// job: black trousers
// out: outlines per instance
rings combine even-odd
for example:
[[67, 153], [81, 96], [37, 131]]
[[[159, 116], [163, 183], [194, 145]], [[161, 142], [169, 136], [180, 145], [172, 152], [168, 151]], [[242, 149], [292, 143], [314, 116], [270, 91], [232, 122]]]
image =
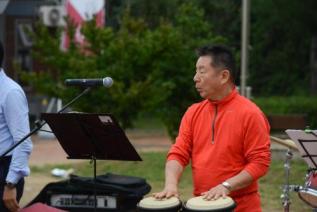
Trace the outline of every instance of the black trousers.
[[[3, 196], [4, 188], [6, 180], [6, 176], [7, 176], [11, 160], [11, 157], [6, 157], [2, 160], [0, 160], [0, 212], [9, 212], [9, 211], [5, 206], [3, 200]], [[22, 178], [17, 184], [16, 188], [17, 190], [17, 200], [19, 201], [21, 198], [23, 193], [24, 183], [24, 179]]]

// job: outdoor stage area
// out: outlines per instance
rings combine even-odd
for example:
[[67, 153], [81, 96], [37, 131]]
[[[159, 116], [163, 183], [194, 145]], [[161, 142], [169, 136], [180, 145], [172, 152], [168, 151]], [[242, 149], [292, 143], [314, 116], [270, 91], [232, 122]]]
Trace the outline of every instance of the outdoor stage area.
[[[68, 167], [79, 162], [83, 162], [83, 160], [70, 160], [66, 159], [67, 155], [66, 154], [56, 139], [43, 139], [36, 135], [32, 137], [32, 140], [34, 145], [30, 160], [30, 164], [32, 171], [31, 175], [26, 178], [25, 190], [21, 202], [21, 206], [25, 205], [33, 199], [42, 190], [44, 186], [51, 182], [60, 181], [64, 179], [62, 178], [55, 177], [51, 175], [51, 170], [56, 167], [62, 167], [62, 164], [66, 164]], [[172, 142], [168, 136], [161, 132], [149, 132], [151, 133], [140, 131], [128, 131], [127, 136], [135, 148], [139, 153], [146, 152], [163, 152], [162, 157], [163, 157], [170, 147]], [[272, 142], [272, 157], [280, 162], [280, 169], [283, 169], [283, 164], [285, 155], [286, 147], [282, 145]], [[298, 153], [294, 150], [294, 158], [299, 158]], [[281, 193], [281, 187], [276, 187], [277, 193]], [[98, 161], [97, 164], [106, 163], [108, 161]], [[77, 174], [75, 169], [74, 175]], [[162, 163], [164, 163], [164, 159], [162, 159]], [[190, 196], [190, 190], [188, 192]]]

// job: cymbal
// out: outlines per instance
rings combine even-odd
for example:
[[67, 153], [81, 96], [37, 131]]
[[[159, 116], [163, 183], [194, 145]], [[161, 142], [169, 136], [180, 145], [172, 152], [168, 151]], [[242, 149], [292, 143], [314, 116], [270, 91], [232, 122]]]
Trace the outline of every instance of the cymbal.
[[294, 150], [298, 150], [297, 146], [296, 146], [295, 142], [290, 139], [281, 139], [277, 137], [271, 136], [270, 137], [271, 141], [275, 142], [282, 145]]

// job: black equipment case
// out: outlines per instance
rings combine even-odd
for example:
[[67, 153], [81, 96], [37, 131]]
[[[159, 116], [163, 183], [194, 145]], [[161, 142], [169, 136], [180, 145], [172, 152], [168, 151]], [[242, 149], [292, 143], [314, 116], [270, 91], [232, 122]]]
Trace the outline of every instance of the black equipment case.
[[151, 189], [150, 185], [143, 178], [128, 176], [118, 175], [110, 173], [106, 173], [108, 174], [96, 176], [96, 183], [93, 178], [73, 175], [69, 178], [71, 179], [47, 184], [42, 190], [28, 205], [31, 205], [37, 202], [41, 202], [53, 207], [73, 212], [108, 211], [136, 211], [136, 205]]

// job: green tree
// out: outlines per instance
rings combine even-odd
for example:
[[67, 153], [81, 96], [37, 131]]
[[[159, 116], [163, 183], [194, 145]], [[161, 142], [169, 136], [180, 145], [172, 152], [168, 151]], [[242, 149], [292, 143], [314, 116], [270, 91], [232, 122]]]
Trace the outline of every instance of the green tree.
[[[281, 95], [300, 95], [308, 93], [311, 75], [309, 66], [310, 62], [310, 51], [312, 38], [317, 38], [317, 17], [314, 10], [317, 6], [317, 1], [313, 0], [300, 1], [300, 0], [259, 0], [251, 2], [250, 35], [250, 60], [248, 84], [253, 87], [253, 94], [258, 96]], [[197, 4], [205, 14], [203, 18], [205, 22], [211, 23], [213, 34], [225, 37], [229, 46], [236, 52], [240, 52], [241, 34], [241, 1], [231, 0], [214, 1], [208, 0], [188, 0], [182, 1], [176, 0], [164, 1], [131, 0], [127, 1], [117, 0], [109, 0], [109, 4], [114, 4], [116, 10], [114, 17], [121, 16], [123, 7], [129, 5], [132, 16], [142, 18], [153, 28], [157, 27], [162, 19], [168, 19], [173, 23], [177, 22], [177, 6], [182, 2]], [[237, 54], [237, 63], [239, 66], [239, 54]], [[239, 84], [239, 75], [237, 81]]]
[[313, 0], [302, 1], [296, 0], [291, 1], [283, 0], [261, 0], [252, 2], [251, 19], [251, 44], [252, 48], [250, 54], [250, 82], [257, 94], [264, 95], [283, 95], [306, 94], [309, 89], [309, 80], [310, 76], [309, 63], [310, 44], [313, 36], [316, 32], [317, 21], [316, 20], [315, 10], [317, 2]]
[[[118, 118], [124, 128], [132, 126], [134, 120], [140, 111], [150, 111], [159, 114], [167, 128], [170, 135], [175, 137], [181, 117], [185, 110], [197, 97], [192, 80], [195, 70], [195, 48], [208, 43], [224, 43], [225, 39], [212, 33], [212, 27], [211, 23], [204, 21], [204, 12], [195, 5], [190, 3], [181, 5], [175, 15], [175, 21], [161, 20], [156, 27], [150, 27], [143, 18], [133, 18], [128, 10], [124, 15], [117, 30], [108, 27], [101, 29], [96, 27], [93, 20], [85, 25], [82, 31], [88, 42], [83, 48], [71, 43], [70, 49], [65, 52], [59, 51], [59, 42], [60, 32], [56, 32], [54, 37], [44, 26], [39, 26], [35, 38], [35, 49], [34, 53], [47, 68], [41, 72], [32, 74], [27, 76], [28, 80], [40, 91], [53, 96], [57, 96], [68, 101], [80, 91], [74, 88], [65, 88], [63, 81], [67, 78], [90, 78], [110, 76], [115, 80], [113, 86], [107, 90], [100, 88], [90, 93], [73, 106], [76, 110], [88, 112], [111, 112]], [[71, 37], [74, 33], [74, 28], [70, 26], [69, 30]]]

